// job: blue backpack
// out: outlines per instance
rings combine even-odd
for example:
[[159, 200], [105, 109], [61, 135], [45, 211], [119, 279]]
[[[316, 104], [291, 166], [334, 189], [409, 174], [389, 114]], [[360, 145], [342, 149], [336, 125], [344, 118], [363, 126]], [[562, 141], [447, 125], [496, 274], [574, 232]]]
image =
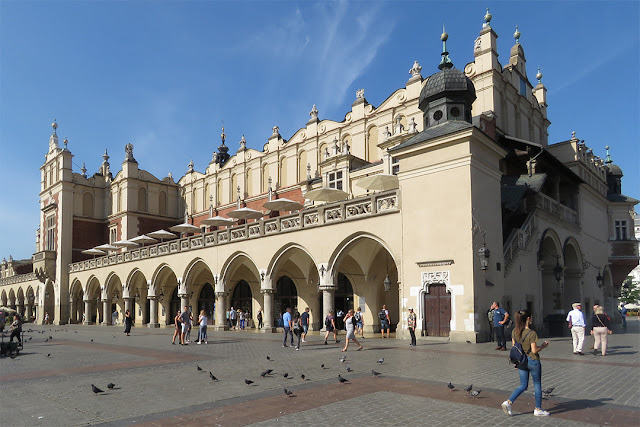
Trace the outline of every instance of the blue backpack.
[[531, 333], [531, 331], [522, 337], [520, 341], [515, 343], [511, 348], [509, 358], [511, 363], [513, 363], [518, 369], [527, 370], [528, 368], [528, 358], [526, 352], [523, 350], [522, 343], [526, 337]]

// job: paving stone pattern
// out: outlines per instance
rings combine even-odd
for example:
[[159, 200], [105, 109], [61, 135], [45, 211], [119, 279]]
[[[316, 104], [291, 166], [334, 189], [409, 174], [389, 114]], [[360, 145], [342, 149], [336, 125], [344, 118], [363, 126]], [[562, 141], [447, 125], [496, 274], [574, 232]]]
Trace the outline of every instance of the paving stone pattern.
[[[356, 422], [366, 425], [433, 425], [449, 424], [460, 425], [640, 425], [640, 321], [629, 318], [627, 330], [615, 329], [609, 340], [609, 354], [605, 357], [588, 353], [584, 356], [573, 355], [569, 338], [550, 338], [551, 345], [541, 353], [544, 387], [556, 387], [553, 395], [542, 404], [553, 413], [549, 418], [533, 417], [533, 383], [514, 405], [515, 417], [506, 417], [499, 405], [519, 383], [517, 372], [507, 363], [508, 352], [495, 351], [493, 343], [472, 344], [419, 339], [417, 348], [410, 348], [407, 341], [369, 337], [363, 340], [366, 349], [360, 352], [352, 345], [347, 353], [340, 352], [343, 343], [324, 346], [320, 335], [311, 335], [300, 351], [282, 347], [281, 335], [246, 332], [209, 332], [209, 345], [170, 345], [172, 329], [133, 328], [131, 337], [124, 336], [121, 327], [68, 325], [62, 326], [26, 326], [25, 338], [31, 338], [17, 358], [0, 357], [0, 391], [3, 397], [0, 414], [3, 426], [150, 425], [325, 425]], [[477, 399], [470, 398], [462, 389], [470, 384], [483, 391]], [[352, 382], [344, 386], [337, 382], [338, 373]], [[258, 375], [265, 369], [273, 369], [273, 375], [263, 378]], [[106, 392], [98, 395], [91, 392], [92, 383]], [[293, 391], [295, 396], [288, 398], [282, 392], [285, 387]], [[372, 368], [383, 373], [378, 379], [370, 376]], [[594, 341], [588, 336], [584, 347], [586, 353]], [[453, 393], [445, 386], [450, 380], [457, 388]], [[116, 383], [116, 390], [106, 390], [108, 382]], [[219, 378], [219, 382], [210, 381], [209, 371]], [[348, 356], [345, 365], [338, 360], [344, 354]], [[253, 380], [255, 384], [247, 387], [243, 379]], [[381, 357], [385, 359], [382, 365], [375, 362]], [[283, 378], [286, 371], [292, 379]]]

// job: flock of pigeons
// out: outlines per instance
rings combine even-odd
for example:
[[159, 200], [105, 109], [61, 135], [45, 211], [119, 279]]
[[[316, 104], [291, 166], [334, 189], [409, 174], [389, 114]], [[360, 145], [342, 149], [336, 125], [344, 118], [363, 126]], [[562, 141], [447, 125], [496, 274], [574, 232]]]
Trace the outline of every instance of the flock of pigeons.
[[[474, 399], [478, 397], [482, 390], [473, 390], [473, 384], [472, 384], [465, 388], [464, 387], [464, 391], [466, 391], [468, 395], [474, 398]], [[543, 398], [548, 398], [551, 394], [554, 391], [555, 387], [551, 387], [542, 390]], [[450, 392], [453, 392], [456, 388], [450, 381], [447, 385], [447, 386]]]

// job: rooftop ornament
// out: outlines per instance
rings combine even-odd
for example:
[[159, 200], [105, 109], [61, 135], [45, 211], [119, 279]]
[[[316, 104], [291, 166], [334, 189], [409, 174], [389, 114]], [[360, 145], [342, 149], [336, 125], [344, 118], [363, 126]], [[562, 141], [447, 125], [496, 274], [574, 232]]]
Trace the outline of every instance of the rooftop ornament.
[[486, 13], [484, 17], [485, 24], [484, 22], [483, 27], [485, 27], [490, 26], [490, 22], [492, 18], [492, 16], [489, 11], [489, 8], [486, 9]]
[[516, 26], [516, 29], [513, 35], [513, 36], [515, 40], [516, 44], [519, 44], [519, 39], [521, 35], [520, 31], [518, 30], [518, 26]]
[[443, 46], [442, 59], [438, 67], [441, 70], [445, 68], [449, 69], [453, 67], [453, 64], [449, 58], [446, 46], [446, 42], [448, 39], [448, 34], [446, 33], [444, 23], [443, 24], [443, 31], [440, 37], [443, 43]]

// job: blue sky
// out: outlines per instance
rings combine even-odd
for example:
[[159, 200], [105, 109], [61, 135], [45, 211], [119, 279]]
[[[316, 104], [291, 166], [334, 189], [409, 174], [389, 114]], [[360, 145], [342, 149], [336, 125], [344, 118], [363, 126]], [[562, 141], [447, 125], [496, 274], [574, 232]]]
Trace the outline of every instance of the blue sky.
[[38, 216], [39, 169], [46, 153], [52, 118], [58, 119], [60, 140], [68, 136], [76, 173], [85, 162], [90, 175], [97, 171], [106, 147], [114, 173], [120, 169], [125, 144], [132, 142], [139, 165], [161, 179], [170, 171], [176, 179], [183, 175], [191, 158], [197, 171], [204, 171], [218, 143], [223, 120], [232, 154], [244, 133], [249, 147], [261, 150], [275, 124], [285, 139], [307, 123], [310, 107], [316, 103], [321, 118], [341, 121], [355, 99], [355, 90], [365, 88], [367, 101], [376, 106], [408, 80], [413, 60], [419, 60], [425, 77], [438, 71], [442, 22], [447, 23], [449, 57], [459, 69], [472, 60], [473, 43], [482, 25], [485, 7], [490, 7], [502, 65], [507, 64], [514, 30], [518, 24], [531, 82], [540, 66], [548, 93], [550, 143], [570, 139], [572, 130], [602, 157], [610, 144], [612, 158], [624, 170], [623, 192], [640, 200], [639, 105], [640, 2], [634, 1], [439, 2], [399, 1], [388, 2], [232, 1], [0, 1], [0, 181], [3, 187], [0, 208], [0, 257], [29, 258], [34, 251]]

